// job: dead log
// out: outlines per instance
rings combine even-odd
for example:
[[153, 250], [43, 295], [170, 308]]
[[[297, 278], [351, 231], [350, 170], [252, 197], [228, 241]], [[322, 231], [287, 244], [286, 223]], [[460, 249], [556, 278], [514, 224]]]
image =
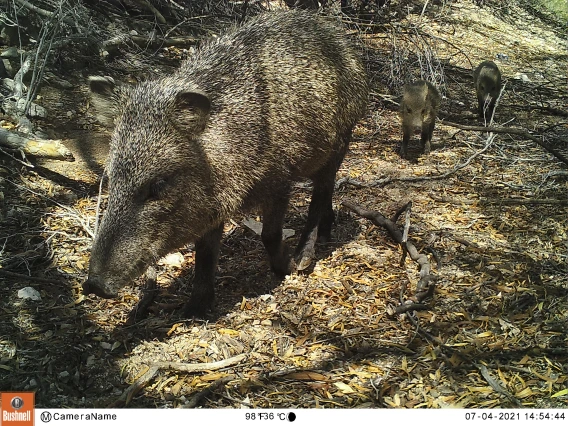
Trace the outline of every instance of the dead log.
[[[415, 246], [409, 241], [405, 241], [403, 233], [399, 230], [394, 221], [390, 220], [377, 211], [368, 210], [356, 204], [349, 201], [343, 201], [341, 204], [359, 215], [372, 221], [375, 225], [380, 226], [386, 229], [391, 237], [403, 248], [403, 257], [408, 253], [412, 260], [418, 263], [420, 267], [420, 279], [418, 283], [415, 295], [410, 303], [416, 303], [418, 307], [422, 301], [433, 294], [435, 277], [431, 273], [431, 267], [427, 256], [418, 252]], [[409, 310], [401, 306], [396, 310], [400, 309], [402, 313]], [[399, 209], [395, 215], [397, 218], [404, 209]], [[412, 204], [408, 203], [405, 207], [406, 209]]]
[[25, 155], [67, 161], [74, 161], [74, 156], [63, 144], [60, 140], [45, 140], [29, 139], [15, 134], [4, 129], [0, 128], [0, 145], [11, 151], [22, 151]]

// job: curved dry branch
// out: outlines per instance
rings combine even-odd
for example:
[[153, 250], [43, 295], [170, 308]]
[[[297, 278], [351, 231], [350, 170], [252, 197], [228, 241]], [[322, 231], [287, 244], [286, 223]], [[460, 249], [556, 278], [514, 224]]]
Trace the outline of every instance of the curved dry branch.
[[217, 370], [237, 364], [246, 359], [247, 355], [245, 354], [242, 354], [220, 361], [208, 363], [199, 363], [195, 364], [175, 362], [158, 362], [150, 366], [146, 372], [131, 385], [129, 386], [112, 406], [116, 406], [123, 402], [125, 406], [129, 404], [136, 393], [140, 390], [161, 370], [178, 371], [176, 372], [192, 373], [210, 370]]
[[[411, 302], [420, 304], [424, 299], [432, 295], [434, 288], [434, 277], [431, 273], [431, 269], [428, 257], [426, 255], [419, 253], [415, 246], [410, 242], [405, 240], [404, 234], [399, 230], [394, 221], [390, 220], [377, 211], [368, 210], [350, 201], [343, 201], [342, 205], [346, 207], [361, 216], [370, 220], [376, 225], [385, 228], [393, 239], [403, 248], [403, 257], [401, 261], [403, 263], [406, 252], [420, 267], [420, 279], [418, 283], [414, 299], [416, 299]], [[408, 203], [406, 207], [409, 208], [412, 203]], [[409, 220], [407, 215], [407, 228]]]

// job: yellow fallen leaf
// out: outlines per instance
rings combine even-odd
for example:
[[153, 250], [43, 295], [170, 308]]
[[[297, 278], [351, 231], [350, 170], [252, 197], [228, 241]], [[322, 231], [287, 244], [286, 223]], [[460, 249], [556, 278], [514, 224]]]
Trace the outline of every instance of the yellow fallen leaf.
[[564, 389], [552, 395], [551, 397], [554, 398], [562, 396], [568, 395], [568, 389]]
[[233, 336], [238, 336], [239, 334], [239, 332], [235, 330], [231, 329], [223, 328], [218, 329], [220, 330], [216, 330], [221, 334], [222, 334]]
[[206, 374], [202, 376], [201, 375], [201, 380], [204, 381], [214, 381], [226, 376], [227, 376], [227, 373], [215, 372], [213, 373]]
[[303, 371], [301, 372], [296, 372], [288, 374], [284, 376], [285, 378], [294, 380], [317, 381], [323, 381], [327, 380], [327, 377], [322, 374], [315, 372], [307, 371]]
[[184, 324], [182, 323], [175, 323], [170, 329], [167, 333], [167, 336], [169, 336], [174, 333], [176, 329], [182, 325]]
[[335, 385], [339, 390], [345, 394], [348, 394], [356, 392], [348, 385], [342, 382], [336, 382]]

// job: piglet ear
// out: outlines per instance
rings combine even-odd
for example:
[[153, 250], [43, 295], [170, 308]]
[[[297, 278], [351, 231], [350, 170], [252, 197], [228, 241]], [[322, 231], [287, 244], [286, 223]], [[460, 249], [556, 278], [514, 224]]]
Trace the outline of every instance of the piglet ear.
[[188, 132], [190, 137], [195, 136], [203, 131], [208, 120], [211, 108], [211, 102], [208, 96], [204, 92], [192, 90], [194, 91], [182, 91], [177, 94], [175, 100], [175, 113], [174, 118], [179, 127]]
[[91, 98], [90, 99], [92, 105], [95, 111], [97, 119], [105, 126], [111, 128], [114, 126], [114, 119], [119, 114], [120, 106], [122, 99], [127, 96], [130, 89], [126, 86], [117, 86], [112, 78], [107, 76], [103, 77], [97, 76], [92, 76], [88, 78]]

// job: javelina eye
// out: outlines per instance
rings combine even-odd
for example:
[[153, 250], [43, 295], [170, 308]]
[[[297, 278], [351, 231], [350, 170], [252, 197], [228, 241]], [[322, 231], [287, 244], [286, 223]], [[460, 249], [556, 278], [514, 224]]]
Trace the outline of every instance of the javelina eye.
[[168, 185], [168, 183], [167, 179], [161, 178], [156, 180], [150, 185], [148, 199], [157, 199], [161, 198], [161, 197], [165, 191]]
[[167, 178], [159, 178], [152, 181], [143, 187], [139, 193], [137, 197], [141, 203], [158, 200], [162, 198], [168, 187], [169, 183]]
[[407, 107], [406, 110], [407, 113], [409, 114], [413, 113], [412, 112], [411, 108]]

